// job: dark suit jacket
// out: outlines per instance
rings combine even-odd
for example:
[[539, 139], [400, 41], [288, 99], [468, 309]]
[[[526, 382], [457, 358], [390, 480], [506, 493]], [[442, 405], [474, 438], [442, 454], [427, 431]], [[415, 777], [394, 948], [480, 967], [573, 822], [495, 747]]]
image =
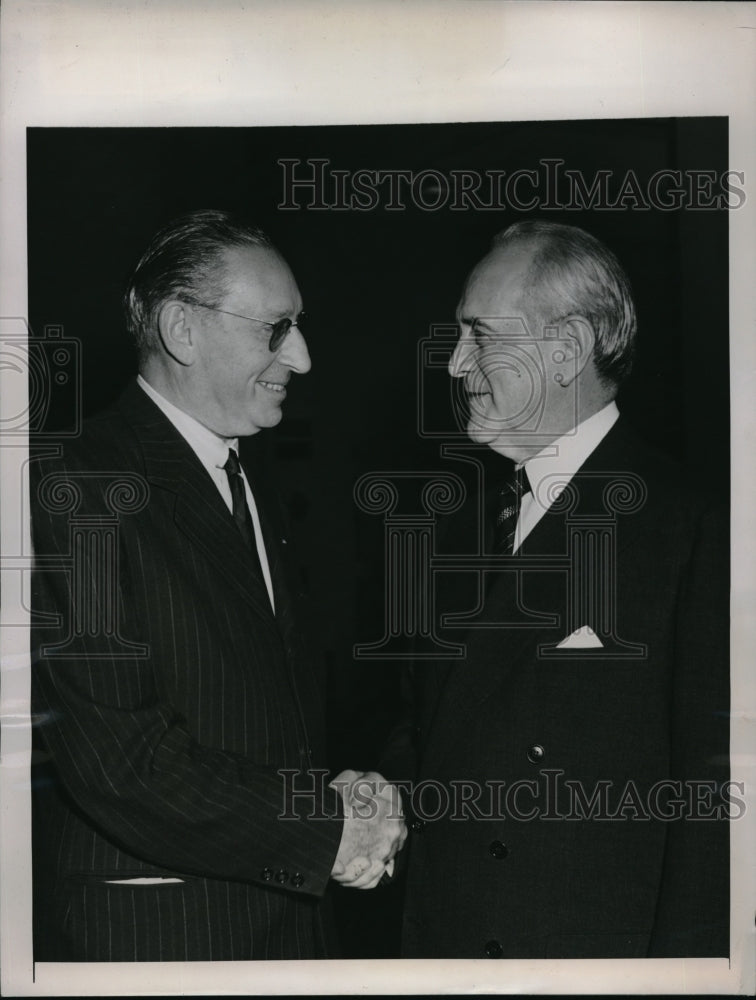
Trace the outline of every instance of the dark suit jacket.
[[[281, 563], [282, 535], [256, 470], [246, 467], [259, 505], [274, 584], [276, 615], [219, 492], [191, 449], [151, 400], [134, 383], [112, 409], [86, 423], [82, 435], [64, 446], [62, 457], [39, 457], [31, 464], [34, 547], [33, 707], [46, 769], [35, 776], [36, 959], [116, 960], [283, 959], [330, 955], [327, 924], [320, 905], [340, 839], [342, 820], [337, 797], [322, 775], [298, 774], [322, 763], [322, 698], [318, 680], [301, 646]], [[158, 877], [179, 879], [158, 885], [112, 884], [114, 880]], [[310, 797], [292, 794], [310, 788]]]
[[[571, 513], [559, 502], [540, 521], [513, 560], [533, 557], [525, 574], [501, 572], [491, 580], [479, 619], [510, 623], [454, 634], [466, 643], [466, 658], [456, 663], [431, 662], [413, 667], [414, 739], [407, 718], [394, 735], [384, 766], [392, 777], [412, 777], [426, 793], [412, 795], [417, 816], [410, 846], [403, 944], [406, 957], [573, 957], [716, 956], [728, 954], [728, 824], [711, 813], [726, 815], [729, 736], [728, 630], [729, 624], [726, 525], [701, 493], [690, 491], [671, 462], [645, 448], [620, 419], [573, 480], [578, 500]], [[438, 598], [441, 612], [473, 610], [479, 593], [473, 576], [460, 572], [442, 574]], [[585, 624], [600, 632], [604, 648], [596, 650], [553, 649], [563, 638]], [[608, 541], [604, 487], [617, 476], [634, 485], [614, 493], [616, 541]], [[579, 515], [595, 527], [587, 550], [579, 557], [566, 519], [574, 526]], [[473, 550], [459, 541], [476, 520], [463, 511], [449, 533], [457, 552]], [[591, 596], [599, 564], [615, 566], [616, 579]], [[570, 601], [566, 561], [575, 569]], [[695, 803], [675, 807], [681, 792]], [[664, 819], [694, 812], [701, 818]]]

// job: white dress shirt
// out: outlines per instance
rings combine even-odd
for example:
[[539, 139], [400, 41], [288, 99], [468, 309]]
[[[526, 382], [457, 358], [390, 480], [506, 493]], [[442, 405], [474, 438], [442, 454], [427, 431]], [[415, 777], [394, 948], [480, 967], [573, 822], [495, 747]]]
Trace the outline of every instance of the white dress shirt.
[[523, 493], [514, 544], [515, 552], [541, 519], [569, 482], [603, 439], [620, 416], [616, 405], [614, 401], [581, 423], [572, 431], [555, 440], [540, 452], [525, 462], [524, 467], [530, 489], [528, 493]]
[[[174, 405], [151, 386], [140, 374], [136, 382], [161, 410], [190, 446], [214, 482], [229, 511], [233, 514], [233, 502], [227, 474], [224, 468], [230, 447], [238, 453], [238, 438], [228, 439], [219, 437], [194, 418]], [[254, 528], [256, 544], [262, 570], [271, 605], [275, 610], [272, 582], [257, 509], [253, 495], [245, 474], [242, 470], [246, 498]]]

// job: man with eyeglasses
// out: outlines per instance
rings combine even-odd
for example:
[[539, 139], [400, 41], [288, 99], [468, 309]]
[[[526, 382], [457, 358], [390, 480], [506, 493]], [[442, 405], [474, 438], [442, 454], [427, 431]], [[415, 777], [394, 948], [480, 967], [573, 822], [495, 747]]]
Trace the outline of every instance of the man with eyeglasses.
[[386, 774], [410, 781], [412, 811], [402, 954], [410, 958], [571, 958], [720, 957], [728, 955], [729, 706], [727, 521], [710, 474], [690, 482], [672, 460], [639, 439], [614, 402], [632, 364], [636, 329], [635, 308], [625, 271], [608, 248], [580, 228], [543, 221], [522, 221], [502, 232], [467, 279], [458, 309], [459, 336], [448, 370], [466, 395], [466, 431], [472, 441], [497, 453], [493, 463], [478, 462], [482, 487], [449, 521], [441, 555], [450, 554], [436, 590], [438, 620], [461, 645], [458, 660], [415, 662], [407, 690], [409, 711], [383, 760]]
[[392, 791], [373, 773], [344, 772], [330, 785], [324, 768], [322, 679], [310, 662], [297, 628], [283, 566], [286, 541], [277, 506], [262, 478], [244, 459], [243, 439], [279, 423], [291, 376], [308, 372], [311, 363], [302, 329], [302, 300], [292, 271], [263, 233], [226, 213], [207, 210], [175, 219], [155, 236], [133, 272], [125, 299], [127, 321], [139, 354], [139, 375], [113, 407], [85, 423], [82, 436], [32, 464], [32, 509], [35, 552], [33, 704], [47, 774], [35, 783], [35, 956], [36, 960], [155, 961], [318, 958], [335, 954], [329, 921], [321, 901], [330, 877], [356, 888], [372, 888], [391, 867], [407, 833]]

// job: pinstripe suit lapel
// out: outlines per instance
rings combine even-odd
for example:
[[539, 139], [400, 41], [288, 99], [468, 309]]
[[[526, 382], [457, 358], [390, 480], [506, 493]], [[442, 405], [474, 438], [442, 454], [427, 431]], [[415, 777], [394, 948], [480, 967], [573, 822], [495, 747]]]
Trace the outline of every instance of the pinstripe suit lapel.
[[268, 594], [264, 581], [254, 568], [251, 557], [217, 490], [203, 469], [201, 470], [215, 496], [207, 490], [203, 482], [201, 489], [197, 489], [198, 484], [193, 481], [189, 469], [182, 483], [181, 493], [177, 495], [175, 511], [175, 524], [191, 543], [203, 552], [228, 582], [237, 588], [241, 595], [253, 605], [258, 615], [273, 620], [273, 615]]
[[276, 613], [276, 617], [282, 626], [290, 618], [290, 606], [291, 600], [282, 560], [280, 545], [286, 544], [286, 539], [280, 536], [280, 531], [277, 531], [272, 522], [267, 508], [264, 502], [264, 494], [258, 503], [257, 489], [254, 494], [258, 507], [258, 512], [272, 581]]
[[231, 585], [252, 605], [259, 616], [274, 621], [265, 583], [254, 570], [252, 562], [231, 516], [211, 478], [189, 445], [155, 404], [134, 383], [121, 398], [118, 406], [132, 425], [142, 449], [146, 477], [152, 489], [164, 490], [174, 496], [173, 515], [176, 526], [193, 546], [200, 550], [221, 574], [225, 585]]
[[277, 619], [282, 627], [289, 614], [291, 601], [290, 588], [286, 575], [282, 549], [287, 543], [284, 533], [283, 517], [275, 517], [278, 507], [268, 488], [267, 476], [258, 457], [252, 458], [253, 448], [247, 446], [248, 442], [241, 442], [240, 447], [240, 460], [254, 497], [256, 504], [272, 582]]

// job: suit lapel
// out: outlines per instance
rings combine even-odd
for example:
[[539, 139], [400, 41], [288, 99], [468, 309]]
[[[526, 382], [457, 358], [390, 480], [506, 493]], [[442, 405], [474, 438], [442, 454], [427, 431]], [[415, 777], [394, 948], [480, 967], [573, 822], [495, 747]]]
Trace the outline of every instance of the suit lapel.
[[[535, 627], [499, 627], [471, 628], [464, 638], [466, 656], [451, 666], [447, 671], [423, 755], [424, 762], [432, 761], [434, 766], [455, 749], [455, 744], [460, 741], [474, 728], [478, 707], [508, 681], [516, 667], [526, 658], [537, 643], [553, 637], [553, 631]], [[514, 620], [518, 614], [518, 600], [514, 574], [501, 574], [490, 589], [485, 602], [486, 608], [493, 609], [500, 620]]]
[[[559, 630], [556, 625], [470, 629], [464, 639], [467, 649], [466, 656], [448, 670], [431, 725], [423, 759], [436, 767], [474, 727], [478, 706], [513, 679], [513, 673], [532, 662], [539, 644], [553, 642]], [[631, 471], [634, 466], [634, 439], [620, 418], [573, 478], [581, 497], [581, 509], [592, 511], [601, 510], [604, 481], [598, 474]], [[567, 552], [566, 513], [549, 510], [532, 530], [520, 550], [524, 555], [547, 556], [563, 556]], [[511, 621], [523, 616], [518, 611], [518, 602], [522, 596], [517, 594], [514, 575], [502, 573], [489, 589], [485, 603], [500, 621]], [[559, 612], [559, 626], [564, 622], [566, 576], [561, 571], [533, 574], [532, 579], [539, 585], [539, 607], [534, 610]], [[632, 544], [634, 533], [625, 531], [621, 537], [620, 552]]]
[[174, 522], [190, 544], [203, 553], [241, 597], [251, 604], [258, 615], [274, 621], [265, 583], [253, 569], [250, 555], [216, 486], [190, 446], [162, 412], [134, 382], [126, 391], [117, 406], [133, 427], [142, 449], [146, 477], [152, 489], [164, 490], [174, 497], [173, 508]]
[[214, 485], [210, 483], [217, 497], [208, 496], [207, 491], [192, 490], [187, 477], [185, 489], [177, 499], [175, 511], [175, 523], [193, 545], [204, 553], [208, 559], [254, 608], [258, 615], [273, 620], [273, 614], [265, 582], [254, 566], [251, 556]]
[[240, 447], [240, 459], [255, 499], [272, 583], [276, 618], [283, 629], [291, 616], [290, 611], [291, 599], [282, 552], [282, 547], [288, 544], [283, 532], [282, 518], [275, 516], [276, 504], [267, 486], [267, 477], [262, 468], [259, 458], [252, 458], [253, 449], [248, 447]]

